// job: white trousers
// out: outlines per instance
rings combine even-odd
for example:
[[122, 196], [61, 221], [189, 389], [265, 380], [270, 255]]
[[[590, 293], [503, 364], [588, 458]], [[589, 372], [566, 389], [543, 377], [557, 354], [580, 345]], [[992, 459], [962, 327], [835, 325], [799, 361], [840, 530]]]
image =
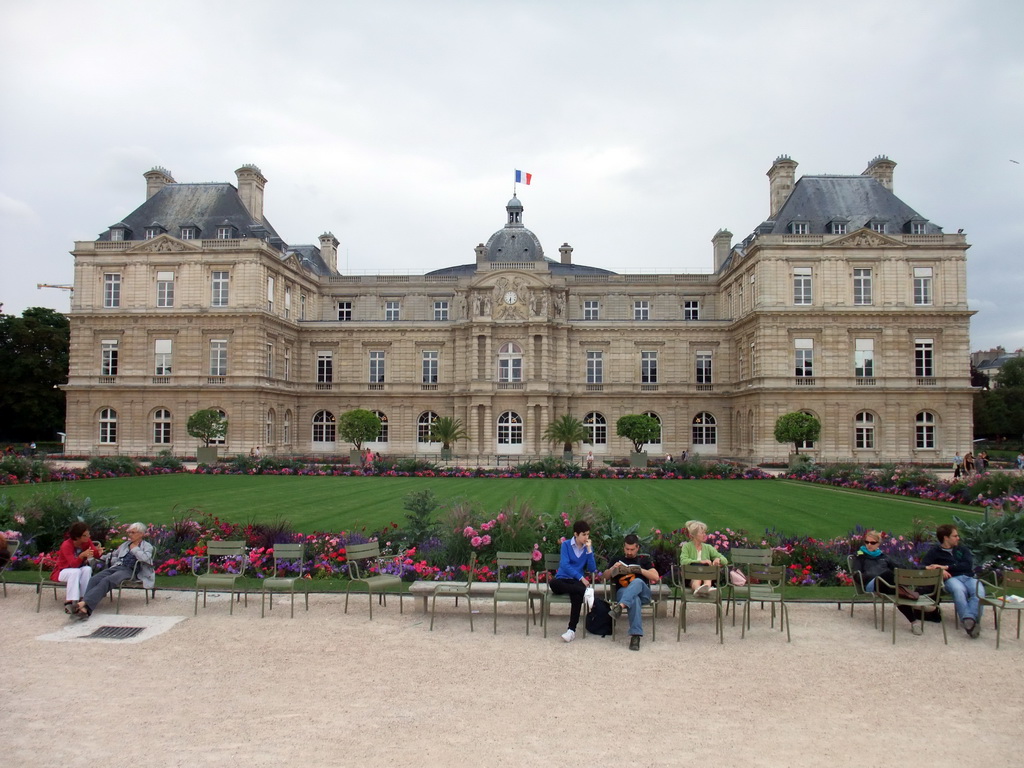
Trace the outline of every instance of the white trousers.
[[77, 568], [68, 568], [62, 569], [58, 575], [58, 581], [67, 584], [66, 595], [66, 601], [79, 601], [85, 593], [92, 575], [92, 568], [88, 564]]

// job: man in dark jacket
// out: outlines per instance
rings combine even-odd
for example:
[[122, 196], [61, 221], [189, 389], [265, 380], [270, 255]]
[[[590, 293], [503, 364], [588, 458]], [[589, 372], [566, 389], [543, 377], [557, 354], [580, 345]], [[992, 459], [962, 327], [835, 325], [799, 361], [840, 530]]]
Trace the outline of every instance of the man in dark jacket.
[[951, 524], [939, 525], [936, 531], [937, 544], [926, 552], [921, 562], [926, 569], [939, 569], [943, 571], [943, 583], [945, 591], [952, 595], [957, 615], [967, 634], [972, 638], [977, 638], [980, 633], [981, 609], [980, 598], [986, 595], [983, 586], [973, 576], [974, 568], [972, 555], [969, 549], [959, 543], [960, 536], [956, 527]]

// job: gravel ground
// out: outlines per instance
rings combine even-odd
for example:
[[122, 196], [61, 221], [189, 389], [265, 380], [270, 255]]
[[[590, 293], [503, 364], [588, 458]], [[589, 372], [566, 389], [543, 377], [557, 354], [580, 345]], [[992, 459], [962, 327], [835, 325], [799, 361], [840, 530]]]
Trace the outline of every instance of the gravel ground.
[[[217, 596], [193, 618], [191, 593], [160, 591], [147, 608], [139, 592], [126, 593], [121, 617], [106, 604], [87, 622], [70, 621], [48, 593], [38, 614], [32, 588], [8, 585], [8, 598], [0, 600], [0, 641], [5, 665], [0, 685], [3, 766], [360, 766], [384, 764], [514, 766], [608, 764], [754, 766], [932, 765], [940, 761], [995, 766], [1020, 765], [1019, 715], [1024, 709], [1024, 646], [1007, 624], [999, 651], [989, 613], [980, 640], [955, 630], [947, 610], [949, 645], [934, 624], [919, 638], [899, 616], [897, 643], [872, 627], [870, 606], [857, 606], [854, 618], [832, 604], [791, 606], [792, 642], [769, 628], [769, 612], [753, 611], [753, 629], [741, 640], [739, 626], [726, 625], [724, 646], [718, 643], [706, 605], [691, 611], [688, 634], [677, 644], [673, 619], [661, 619], [656, 643], [646, 637], [639, 653], [627, 651], [627, 638], [586, 638], [567, 645], [559, 639], [565, 616], [555, 617], [547, 640], [537, 626], [526, 637], [520, 606], [501, 606], [497, 635], [492, 634], [491, 604], [480, 601], [473, 634], [464, 607], [446, 603], [433, 632], [417, 604], [406, 599], [404, 616], [393, 599], [369, 619], [365, 597], [343, 614], [343, 596], [313, 595], [310, 610], [289, 618], [286, 601], [261, 620], [258, 596], [229, 615], [227, 597]], [[107, 624], [147, 627], [136, 642], [86, 640], [78, 636]]]

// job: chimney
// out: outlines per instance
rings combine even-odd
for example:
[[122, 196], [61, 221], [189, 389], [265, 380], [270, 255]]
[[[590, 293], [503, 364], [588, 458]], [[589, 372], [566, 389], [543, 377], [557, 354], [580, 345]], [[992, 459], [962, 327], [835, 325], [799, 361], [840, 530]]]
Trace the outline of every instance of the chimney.
[[170, 171], [162, 167], [156, 166], [144, 174], [147, 183], [146, 190], [146, 200], [150, 199], [166, 185], [176, 183], [172, 176]]
[[891, 192], [893, 189], [893, 174], [896, 163], [883, 155], [879, 155], [870, 161], [862, 175], [870, 176], [875, 179]]
[[241, 200], [252, 217], [258, 222], [263, 223], [263, 207], [264, 187], [267, 181], [258, 167], [252, 164], [246, 164], [235, 171], [238, 183], [238, 190]]
[[559, 252], [561, 256], [561, 264], [566, 265], [571, 265], [571, 255], [573, 248], [568, 243], [564, 243], [559, 249]]
[[321, 258], [328, 267], [332, 273], [337, 273], [337, 250], [339, 242], [331, 232], [326, 232], [319, 237]]
[[476, 261], [476, 265], [478, 270], [482, 269], [485, 265], [487, 261], [487, 250], [484, 244], [480, 243], [475, 247]]
[[715, 271], [718, 272], [724, 264], [730, 254], [732, 247], [732, 240], [733, 234], [725, 229], [720, 229], [713, 238], [712, 241], [714, 248], [714, 261]]
[[780, 155], [774, 162], [771, 168], [767, 173], [770, 181], [770, 219], [774, 219], [776, 215], [788, 198], [795, 183], [795, 173], [798, 163], [794, 161], [787, 155]]

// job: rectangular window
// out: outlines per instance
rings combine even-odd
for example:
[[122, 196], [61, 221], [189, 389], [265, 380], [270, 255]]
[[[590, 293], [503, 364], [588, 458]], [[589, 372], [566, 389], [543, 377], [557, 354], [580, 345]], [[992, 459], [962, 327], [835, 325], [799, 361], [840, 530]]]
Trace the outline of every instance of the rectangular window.
[[168, 308], [174, 306], [174, 272], [170, 271], [157, 272], [157, 307]]
[[641, 383], [654, 384], [658, 382], [658, 355], [657, 351], [641, 351]]
[[146, 228], [144, 231], [144, 238], [145, 240], [156, 238], [160, 233], [160, 229], [155, 227], [151, 228]]
[[210, 376], [227, 376], [227, 350], [228, 343], [226, 339], [215, 339], [210, 341]]
[[934, 365], [934, 343], [933, 339], [915, 339], [915, 376], [929, 378], [935, 376]]
[[227, 307], [229, 294], [228, 290], [229, 280], [229, 272], [225, 271], [213, 271], [211, 280], [212, 290], [211, 305], [215, 307]]
[[101, 340], [101, 375], [106, 376], [116, 376], [118, 372], [118, 340]]
[[305, 294], [300, 294], [300, 320], [305, 321], [306, 317], [306, 312], [307, 298]]
[[183, 227], [180, 231], [180, 239], [185, 240], [190, 240], [195, 239], [196, 235], [196, 230], [192, 227]]
[[318, 351], [317, 356], [317, 383], [333, 383], [333, 353], [330, 351]]
[[154, 443], [159, 444], [171, 444], [171, 423], [169, 419], [169, 411], [162, 409], [156, 412], [155, 418], [153, 423], [154, 431]]
[[795, 377], [813, 377], [813, 339], [795, 339], [794, 343], [795, 349]]
[[274, 354], [274, 345], [268, 342], [265, 346], [265, 373], [267, 378], [272, 378], [274, 374], [274, 368], [273, 364]]
[[709, 351], [700, 351], [696, 353], [696, 363], [695, 376], [697, 384], [712, 384], [712, 353]]
[[587, 300], [583, 302], [583, 320], [598, 320], [600, 317], [600, 305], [599, 301], [593, 300]]
[[275, 278], [272, 276], [268, 276], [267, 283], [267, 308], [269, 312], [273, 312], [274, 306], [275, 282]]
[[120, 307], [121, 290], [121, 277], [120, 273], [104, 273], [104, 308], [116, 308]]
[[800, 235], [804, 235], [808, 234], [808, 223], [804, 222], [794, 222], [791, 224], [792, 234]]
[[286, 286], [284, 297], [284, 315], [285, 319], [290, 318], [291, 306], [291, 288]]
[[422, 356], [422, 384], [435, 384], [438, 382], [439, 360], [439, 353], [436, 351], [423, 351]]
[[847, 233], [847, 224], [843, 222], [832, 222], [831, 227], [831, 234], [836, 235], [841, 235]]
[[369, 383], [383, 383], [385, 380], [385, 355], [384, 351], [371, 351], [369, 354]]
[[587, 351], [587, 377], [586, 382], [589, 384], [603, 384], [603, 351]]
[[500, 357], [498, 363], [498, 368], [499, 382], [506, 383], [513, 383], [522, 382], [522, 360], [521, 356], [509, 355]]
[[154, 359], [155, 363], [154, 372], [156, 376], [169, 376], [172, 372], [172, 349], [173, 341], [170, 339], [156, 339], [154, 346]]
[[449, 321], [449, 302], [445, 300], [438, 300], [433, 302], [433, 315], [435, 321]]
[[289, 381], [290, 377], [291, 351], [289, 347], [286, 347], [284, 351], [284, 365], [283, 376], [284, 380]]
[[683, 302], [683, 320], [700, 320], [700, 302], [695, 300], [688, 300]]
[[872, 289], [872, 270], [869, 268], [855, 268], [853, 271], [853, 303], [856, 305], [871, 305], [873, 302]]
[[875, 374], [873, 360], [873, 339], [855, 339], [855, 376], [858, 378], [873, 378]]
[[913, 222], [911, 226], [911, 234], [918, 235], [924, 235], [926, 232], [926, 224], [923, 222]]
[[812, 272], [811, 268], [793, 268], [794, 305], [810, 305], [812, 302]]
[[644, 321], [649, 320], [650, 312], [649, 301], [645, 300], [634, 301], [634, 321]]
[[340, 321], [347, 322], [352, 321], [352, 301], [339, 301], [337, 304], [337, 320]]
[[886, 222], [881, 222], [876, 221], [871, 223], [871, 227], [874, 232], [882, 234], [885, 234], [886, 230]]
[[914, 269], [914, 278], [913, 282], [914, 302], [915, 305], [930, 305], [933, 303], [932, 294], [932, 268], [928, 267], [919, 267]]
[[217, 239], [232, 239], [233, 233], [233, 227], [218, 227], [217, 232]]
[[123, 241], [125, 233], [123, 229], [117, 228], [119, 229], [110, 229], [110, 241]]
[[395, 300], [385, 301], [385, 321], [395, 322], [400, 320], [400, 308], [401, 306], [400, 301]]

